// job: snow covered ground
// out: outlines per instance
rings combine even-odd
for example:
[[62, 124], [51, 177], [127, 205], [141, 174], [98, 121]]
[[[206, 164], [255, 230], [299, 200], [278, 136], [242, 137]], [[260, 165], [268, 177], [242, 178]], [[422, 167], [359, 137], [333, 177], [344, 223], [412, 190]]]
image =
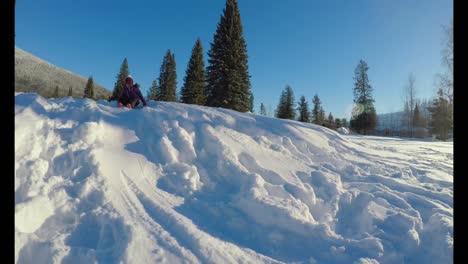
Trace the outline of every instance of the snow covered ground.
[[112, 102], [67, 98], [46, 100], [35, 94], [15, 94], [15, 263], [340, 263], [453, 263], [453, 142], [411, 141], [393, 138], [344, 135], [320, 126], [220, 109], [172, 103], [150, 102], [148, 107], [138, 110], [115, 108]]

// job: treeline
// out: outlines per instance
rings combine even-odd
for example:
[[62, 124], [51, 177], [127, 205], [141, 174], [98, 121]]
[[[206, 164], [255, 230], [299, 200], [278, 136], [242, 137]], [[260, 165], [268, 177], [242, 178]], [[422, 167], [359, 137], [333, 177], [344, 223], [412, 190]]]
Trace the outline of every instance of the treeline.
[[[302, 95], [296, 105], [292, 88], [288, 84], [282, 92], [275, 113], [275, 117], [285, 119], [297, 120], [301, 122], [312, 123], [333, 129], [341, 127], [349, 127], [353, 130], [359, 133], [366, 134], [373, 130], [376, 125], [376, 111], [374, 105], [374, 100], [372, 97], [372, 88], [369, 82], [367, 72], [369, 68], [366, 62], [361, 60], [355, 70], [355, 81], [353, 90], [355, 107], [354, 108], [352, 117], [349, 124], [346, 118], [335, 118], [330, 111], [327, 116], [319, 96], [315, 94], [312, 100], [312, 109], [309, 108], [309, 104], [304, 95]], [[261, 102], [260, 109], [260, 115], [267, 115], [265, 107]]]
[[90, 76], [87, 81], [83, 94], [76, 95], [78, 94], [74, 93], [73, 92], [73, 88], [70, 86], [67, 94], [62, 94], [60, 93], [61, 89], [59, 89], [59, 85], [58, 87], [57, 85], [53, 92], [50, 96], [46, 96], [45, 98], [58, 98], [66, 96], [77, 97], [87, 98], [95, 100], [98, 99], [106, 99], [104, 98], [99, 98], [95, 96], [95, 88], [94, 81], [92, 76]]
[[48, 90], [39, 92], [35, 91], [31, 91], [30, 89], [23, 89], [19, 88], [15, 90], [22, 92], [35, 92], [48, 99], [53, 98], [59, 98], [67, 96], [82, 98], [87, 98], [95, 100], [100, 99], [105, 99], [105, 97], [101, 96], [96, 96], [95, 91], [95, 87], [94, 83], [93, 78], [91, 75], [88, 79], [83, 93], [78, 94], [74, 92], [72, 86], [69, 86], [68, 91], [66, 94], [62, 92], [62, 88], [61, 90], [57, 84], [53, 90], [48, 92]]
[[[186, 69], [180, 93], [177, 92], [177, 83], [176, 60], [175, 54], [169, 49], [165, 52], [158, 76], [154, 78], [147, 94], [149, 100], [173, 102], [227, 108], [242, 112], [254, 112], [254, 96], [251, 89], [246, 42], [243, 36], [243, 30], [237, 0], [226, 0], [225, 7], [222, 14], [208, 52], [208, 65], [205, 67], [202, 43], [199, 37], [195, 42]], [[349, 127], [352, 131], [362, 134], [382, 134], [382, 127], [377, 128], [378, 122], [372, 94], [373, 88], [370, 83], [368, 74], [369, 66], [364, 60], [360, 60], [354, 71], [353, 99], [354, 107], [349, 122], [344, 118], [335, 118], [331, 111], [327, 115], [320, 99], [316, 93], [313, 97], [309, 108], [309, 102], [303, 94], [297, 103], [292, 89], [288, 84], [281, 93], [279, 102], [274, 114], [278, 118], [297, 120], [301, 122], [312, 123], [334, 129], [341, 127]], [[453, 25], [447, 29], [448, 39], [443, 60], [448, 69], [447, 73], [440, 75], [440, 88], [437, 93], [437, 97], [430, 102], [417, 100], [415, 96], [415, 76], [410, 76], [408, 85], [405, 90], [404, 111], [404, 117], [400, 121], [400, 127], [406, 127], [407, 136], [415, 137], [426, 137], [428, 132], [440, 139], [447, 139], [453, 130]], [[107, 100], [117, 100], [124, 86], [124, 80], [130, 74], [127, 58], [124, 58], [116, 78], [112, 95]], [[94, 98], [93, 80], [90, 76], [83, 97]], [[260, 103], [260, 115], [272, 115], [271, 111], [267, 112], [265, 105]], [[69, 94], [73, 93], [70, 88]]]
[[[287, 85], [281, 94], [279, 102], [274, 114], [276, 118], [295, 120], [306, 123], [311, 123], [334, 129], [341, 127], [348, 127], [349, 125], [346, 118], [335, 118], [330, 111], [327, 117], [319, 96], [315, 94], [312, 100], [312, 107], [309, 107], [309, 103], [304, 95], [302, 95], [296, 104], [294, 94], [292, 87]], [[260, 115], [267, 116], [271, 116], [267, 112], [264, 104], [260, 103]]]
[[44, 94], [44, 98], [60, 98], [66, 96], [76, 97], [81, 98], [87, 98], [95, 100], [98, 99], [106, 99], [103, 97], [96, 97], [94, 89], [95, 91], [94, 81], [92, 76], [91, 75], [88, 79], [84, 88], [84, 92], [80, 94], [75, 93], [73, 92], [73, 88], [72, 86], [68, 87], [68, 92], [65, 94], [60, 92], [63, 90], [59, 89], [59, 88], [58, 84], [55, 88], [52, 93], [48, 93]]
[[453, 40], [453, 20], [450, 25], [445, 28], [445, 36], [444, 47], [442, 51], [442, 61], [446, 71], [437, 75], [438, 85], [436, 95], [430, 100], [418, 98], [417, 93], [416, 79], [414, 75], [410, 73], [407, 83], [404, 88], [403, 107], [403, 116], [400, 118], [394, 118], [391, 114], [389, 122], [383, 126], [382, 132], [387, 135], [395, 135], [421, 138], [431, 136], [441, 140], [445, 140], [453, 136]]

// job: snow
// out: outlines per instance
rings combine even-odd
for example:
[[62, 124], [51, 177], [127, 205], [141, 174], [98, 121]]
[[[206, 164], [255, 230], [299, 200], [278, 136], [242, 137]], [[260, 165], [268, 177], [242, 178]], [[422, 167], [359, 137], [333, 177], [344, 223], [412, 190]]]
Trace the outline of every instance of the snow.
[[320, 126], [209, 107], [150, 101], [147, 107], [137, 110], [115, 107], [115, 102], [95, 101], [68, 97], [47, 100], [33, 93], [15, 93], [15, 263], [285, 263], [453, 263], [453, 142], [418, 141], [395, 138], [342, 134]]
[[343, 134], [350, 134], [349, 130], [348, 129], [344, 127], [341, 127], [337, 129], [338, 133]]

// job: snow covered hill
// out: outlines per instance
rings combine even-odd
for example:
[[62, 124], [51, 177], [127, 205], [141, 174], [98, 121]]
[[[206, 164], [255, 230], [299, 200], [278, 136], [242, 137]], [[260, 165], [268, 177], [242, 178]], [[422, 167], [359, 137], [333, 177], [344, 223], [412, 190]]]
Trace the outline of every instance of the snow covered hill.
[[[87, 83], [88, 78], [83, 77], [62, 68], [56, 66], [15, 46], [15, 91], [20, 92], [33, 92], [50, 97], [52, 97], [56, 87], [59, 87], [59, 95], [68, 95], [69, 89], [72, 86], [72, 92], [75, 97], [82, 97]], [[112, 93], [112, 92], [98, 84], [94, 79], [95, 95], [96, 98], [103, 98], [107, 99]]]
[[15, 93], [15, 263], [325, 263], [453, 263], [453, 143], [416, 141], [387, 138], [344, 135], [320, 126], [214, 108], [151, 101], [148, 107], [138, 110], [115, 107], [112, 102], [67, 98], [46, 100], [35, 94]]

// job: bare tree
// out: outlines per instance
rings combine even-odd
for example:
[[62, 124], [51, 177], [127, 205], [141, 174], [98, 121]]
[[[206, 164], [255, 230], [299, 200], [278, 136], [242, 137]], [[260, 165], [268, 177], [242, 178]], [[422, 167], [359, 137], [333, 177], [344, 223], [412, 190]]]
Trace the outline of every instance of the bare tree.
[[451, 122], [450, 130], [453, 130], [453, 91], [454, 87], [453, 80], [453, 64], [454, 60], [453, 53], [453, 18], [448, 26], [444, 27], [445, 33], [444, 48], [442, 51], [442, 63], [446, 68], [446, 72], [439, 75], [439, 91], [442, 97], [446, 99], [448, 103], [447, 107], [448, 107], [447, 112], [448, 118]]
[[269, 117], [273, 117], [273, 109], [271, 104], [270, 103], [267, 107], [267, 116]]
[[443, 95], [447, 98], [450, 105], [454, 104], [453, 103], [453, 64], [454, 60], [453, 53], [453, 18], [449, 25], [449, 26], [444, 27], [445, 35], [444, 43], [444, 47], [442, 51], [442, 63], [446, 68], [446, 72], [442, 74], [439, 74], [439, 85], [441, 89], [442, 87]]
[[411, 137], [413, 136], [413, 127], [412, 123], [416, 101], [416, 95], [415, 78], [413, 74], [414, 73], [411, 73], [408, 78], [408, 83], [405, 87], [404, 90], [404, 109], [405, 117], [403, 122], [409, 132]]

